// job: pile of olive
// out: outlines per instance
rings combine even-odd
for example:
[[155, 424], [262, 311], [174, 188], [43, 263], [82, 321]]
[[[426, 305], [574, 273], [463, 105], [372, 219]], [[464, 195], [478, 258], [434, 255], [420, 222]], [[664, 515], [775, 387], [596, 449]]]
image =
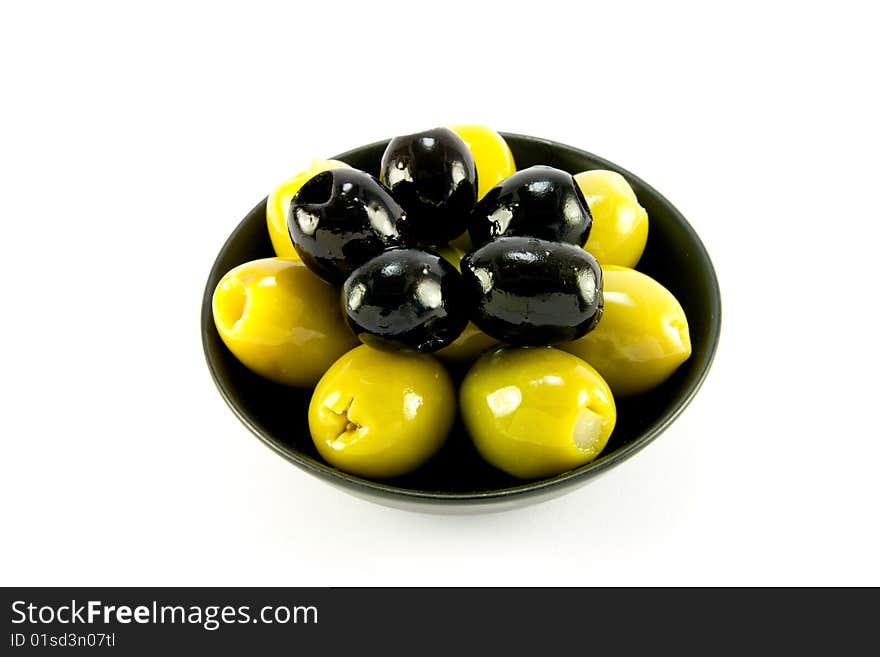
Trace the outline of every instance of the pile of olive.
[[[517, 171], [511, 151], [501, 135], [483, 126], [454, 126], [393, 138], [381, 158], [379, 178], [335, 160], [319, 160], [275, 189], [267, 199], [267, 225], [276, 256], [246, 263], [225, 274], [213, 294], [214, 321], [224, 343], [248, 369], [278, 384], [313, 388], [308, 420], [317, 451], [330, 465], [366, 477], [388, 479], [420, 467], [441, 448], [459, 412], [477, 451], [491, 464], [521, 479], [550, 476], [592, 461], [602, 452], [616, 424], [615, 396], [640, 394], [664, 382], [691, 353], [687, 319], [671, 292], [635, 268], [647, 243], [648, 217], [627, 181], [617, 173], [601, 170], [572, 173], [542, 165]], [[467, 372], [455, 379], [447, 369]]]

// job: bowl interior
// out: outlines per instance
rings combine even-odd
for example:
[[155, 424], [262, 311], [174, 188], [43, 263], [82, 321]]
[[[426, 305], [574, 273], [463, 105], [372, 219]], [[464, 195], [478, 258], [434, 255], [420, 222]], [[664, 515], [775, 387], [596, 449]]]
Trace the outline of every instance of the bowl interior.
[[[618, 400], [618, 423], [604, 452], [595, 462], [550, 479], [524, 482], [491, 467], [475, 452], [461, 423], [457, 422], [445, 446], [437, 456], [413, 474], [380, 482], [364, 480], [339, 471], [323, 463], [313, 445], [308, 431], [307, 412], [311, 391], [284, 387], [265, 381], [242, 366], [224, 346], [214, 326], [211, 311], [211, 295], [224, 273], [243, 262], [274, 255], [265, 224], [265, 199], [247, 215], [220, 251], [206, 285], [201, 316], [203, 342], [208, 365], [222, 395], [246, 426], [273, 449], [298, 466], [343, 485], [363, 491], [436, 500], [475, 501], [506, 497], [579, 482], [625, 459], [656, 437], [681, 411], [696, 392], [712, 361], [720, 330], [720, 298], [713, 266], [699, 238], [678, 211], [650, 186], [618, 166], [587, 152], [533, 137], [505, 134], [519, 169], [541, 163], [573, 172], [602, 168], [618, 171], [628, 179], [651, 220], [646, 250], [637, 268], [662, 283], [678, 298], [689, 320], [693, 354], [664, 385], [637, 397]], [[334, 157], [376, 175], [386, 142], [378, 142]], [[465, 371], [450, 371], [459, 381]]]

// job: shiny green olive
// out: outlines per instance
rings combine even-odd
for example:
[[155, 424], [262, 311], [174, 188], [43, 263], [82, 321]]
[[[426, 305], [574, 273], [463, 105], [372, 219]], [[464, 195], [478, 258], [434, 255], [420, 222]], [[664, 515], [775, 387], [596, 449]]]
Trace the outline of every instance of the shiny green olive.
[[441, 448], [452, 426], [456, 410], [456, 392], [450, 376], [436, 359], [424, 354], [379, 351], [363, 345], [346, 353], [330, 367], [318, 383], [311, 399], [308, 415], [310, 432], [317, 450], [328, 463], [344, 471], [370, 478], [387, 478], [402, 475], [419, 467]]
[[592, 170], [576, 174], [574, 179], [582, 191], [593, 218], [592, 227], [584, 248], [594, 256], [600, 265], [636, 266], [645, 248], [648, 234], [648, 214], [640, 204], [633, 189], [622, 175], [608, 170]]
[[649, 276], [625, 267], [607, 266], [603, 268], [604, 290], [604, 312], [601, 322], [592, 332], [577, 340], [557, 345], [562, 349], [578, 356], [590, 363], [600, 372], [618, 397], [627, 396], [647, 391], [666, 381], [691, 354], [691, 343], [687, 318], [680, 304], [671, 292]]
[[611, 390], [595, 369], [581, 359], [552, 347], [506, 347], [488, 352], [477, 361], [465, 377], [460, 389], [460, 408], [465, 425], [479, 453], [492, 465], [516, 477], [527, 479], [552, 476], [594, 460], [604, 449], [616, 423], [616, 409]]
[[213, 317], [220, 337], [237, 359], [255, 373], [276, 383], [311, 388], [337, 358], [358, 344], [357, 338], [345, 327], [339, 304], [337, 289], [320, 279], [300, 261], [292, 258], [265, 258], [242, 264], [228, 272], [217, 285], [212, 300]]
[[[516, 165], [510, 148], [502, 136], [497, 132], [488, 127], [475, 124], [462, 124], [449, 126], [467, 145], [473, 157], [477, 171], [478, 191], [477, 201], [482, 198], [490, 190], [506, 178], [516, 172]], [[466, 252], [473, 248], [470, 235], [465, 232], [452, 241], [452, 245]]]
[[478, 188], [478, 200], [504, 179], [516, 172], [516, 165], [510, 148], [502, 136], [497, 132], [485, 126], [474, 124], [462, 124], [449, 126], [466, 144], [474, 160], [477, 172]]

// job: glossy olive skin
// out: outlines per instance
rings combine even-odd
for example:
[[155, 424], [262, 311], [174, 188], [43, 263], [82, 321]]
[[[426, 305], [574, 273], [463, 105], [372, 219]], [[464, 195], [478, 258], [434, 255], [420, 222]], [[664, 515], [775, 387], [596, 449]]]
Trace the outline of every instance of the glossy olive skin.
[[452, 264], [439, 255], [416, 249], [392, 249], [373, 259], [353, 272], [343, 285], [342, 296], [343, 313], [349, 326], [363, 343], [378, 349], [429, 352], [440, 349], [452, 343], [462, 332], [467, 323], [471, 306], [461, 274]]
[[435, 129], [391, 139], [381, 159], [380, 179], [408, 214], [418, 243], [426, 245], [441, 245], [461, 235], [467, 229], [467, 218], [477, 199], [477, 174], [474, 159], [466, 143], [454, 132], [448, 128]]
[[468, 221], [468, 231], [475, 248], [501, 236], [529, 236], [549, 240], [565, 242], [582, 246], [588, 238], [592, 224], [592, 219], [585, 197], [571, 174], [549, 166], [537, 165], [514, 173], [488, 192], [476, 205]]
[[430, 355], [381, 351], [362, 345], [339, 357], [320, 379], [311, 398], [308, 415], [310, 433], [318, 452], [331, 465], [351, 473], [370, 478], [390, 478], [410, 472], [426, 462], [444, 443], [454, 422], [456, 411], [456, 390], [450, 376], [439, 362]]
[[461, 262], [461, 271], [471, 297], [477, 299], [472, 321], [487, 334], [503, 342], [520, 345], [543, 345], [576, 339], [591, 331], [601, 319], [603, 305], [601, 269], [594, 258], [579, 246], [527, 237], [501, 237], [468, 254]]
[[499, 133], [486, 126], [473, 124], [447, 126], [467, 144], [474, 159], [477, 172], [478, 184], [478, 200], [504, 179], [516, 172], [516, 164], [510, 147]]
[[649, 224], [647, 212], [640, 204], [634, 191], [626, 179], [619, 173], [607, 170], [592, 170], [576, 174], [574, 178], [585, 197], [593, 218], [593, 225], [584, 248], [592, 254], [602, 266], [611, 265], [635, 267], [641, 257], [647, 242]]
[[300, 259], [291, 240], [287, 222], [287, 216], [291, 200], [306, 182], [316, 175], [329, 169], [348, 167], [346, 163], [336, 160], [315, 159], [310, 164], [308, 168], [296, 174], [279, 185], [268, 195], [266, 204], [267, 226], [271, 242], [276, 256]]
[[459, 401], [463, 421], [478, 452], [492, 465], [514, 476], [526, 479], [552, 476], [592, 461], [603, 451], [616, 423], [617, 413], [612, 391], [595, 369], [579, 358], [552, 347], [512, 348], [495, 349], [483, 355], [469, 371], [461, 385]]
[[212, 299], [212, 312], [216, 328], [223, 342], [242, 364], [260, 376], [280, 384], [299, 387], [313, 387], [329, 366], [340, 356], [356, 346], [358, 341], [345, 327], [338, 304], [338, 290], [316, 276], [299, 259], [275, 257], [246, 262], [226, 273], [216, 286]]
[[618, 397], [640, 394], [656, 387], [665, 381], [690, 357], [692, 350], [688, 321], [684, 311], [675, 296], [655, 279], [633, 269], [608, 265], [603, 267], [605, 307], [602, 322], [594, 331], [575, 341], [559, 345], [560, 348], [587, 361], [598, 370]]
[[355, 269], [388, 248], [410, 244], [407, 215], [386, 189], [376, 178], [360, 170], [349, 168], [337, 168], [319, 173], [304, 184], [292, 199], [287, 218], [290, 236], [301, 259], [310, 269], [329, 282], [339, 284]]
[[[504, 179], [516, 172], [516, 164], [511, 150], [504, 138], [497, 132], [486, 126], [474, 124], [447, 126], [466, 142], [475, 162], [478, 182], [478, 201]], [[472, 250], [473, 246], [469, 235], [466, 231], [450, 243], [466, 252]]]

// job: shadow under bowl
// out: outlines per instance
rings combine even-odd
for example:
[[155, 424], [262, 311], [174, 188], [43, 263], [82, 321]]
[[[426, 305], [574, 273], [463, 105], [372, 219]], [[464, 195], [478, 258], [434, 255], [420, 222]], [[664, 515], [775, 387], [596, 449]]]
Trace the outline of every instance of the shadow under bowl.
[[[604, 168], [619, 172], [628, 180], [651, 219], [646, 250], [637, 268], [663, 284], [676, 296], [688, 316], [693, 355], [662, 386], [641, 395], [617, 400], [618, 422], [603, 455], [591, 463], [550, 478], [531, 481], [518, 480], [488, 465], [475, 451], [459, 419], [443, 448], [434, 458], [416, 472], [390, 480], [374, 481], [354, 476], [327, 465], [318, 454], [309, 435], [307, 412], [311, 391], [285, 387], [264, 380], [243, 367], [221, 341], [213, 322], [211, 303], [213, 291], [224, 274], [243, 262], [275, 255], [266, 228], [266, 199], [251, 209], [220, 250], [207, 281], [202, 302], [201, 327], [204, 350], [209, 369], [223, 398], [247, 428], [278, 454], [305, 471], [360, 497], [395, 507], [430, 512], [458, 512], [500, 510], [552, 498], [584, 484], [636, 454], [669, 427], [696, 394], [710, 368], [719, 340], [721, 317], [720, 293], [713, 265], [699, 237], [678, 210], [656, 190], [621, 167], [580, 149], [534, 137], [504, 133], [519, 169], [542, 163], [572, 172]], [[379, 163], [387, 141], [380, 141], [333, 157], [377, 176]], [[460, 379], [464, 372], [451, 372]]]

